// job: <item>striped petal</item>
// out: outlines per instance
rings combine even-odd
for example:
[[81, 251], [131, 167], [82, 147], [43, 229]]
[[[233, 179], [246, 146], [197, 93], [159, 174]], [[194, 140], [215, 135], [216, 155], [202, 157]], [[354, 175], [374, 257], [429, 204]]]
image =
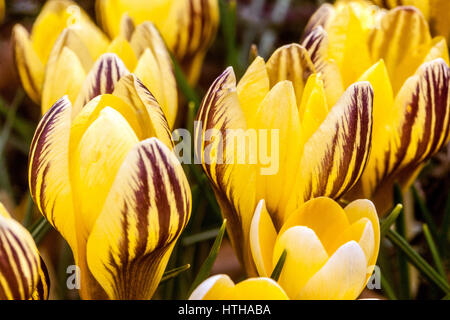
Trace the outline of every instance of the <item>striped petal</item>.
[[[235, 76], [232, 68], [228, 68], [225, 72], [214, 81], [203, 100], [196, 119], [202, 125], [195, 128], [195, 145], [196, 159], [201, 160], [204, 171], [214, 186], [215, 193], [223, 214], [227, 221], [227, 230], [240, 261], [256, 275], [256, 270], [253, 264], [253, 260], [249, 249], [248, 237], [252, 216], [257, 203], [255, 196], [255, 167], [244, 163], [238, 163], [234, 148], [230, 146], [236, 142], [236, 136], [229, 137], [227, 129], [241, 130], [243, 136], [246, 129], [246, 123], [244, 113], [240, 107], [237, 93]], [[221, 134], [222, 139], [212, 139], [208, 134], [212, 129]]]
[[162, 109], [152, 94], [134, 74], [128, 74], [130, 75], [123, 76], [116, 85], [112, 95], [119, 98], [133, 108], [139, 124], [140, 130], [142, 133], [140, 136], [140, 140], [152, 137], [156, 137], [168, 147], [172, 148], [173, 144], [170, 130], [166, 118]]
[[405, 81], [419, 67], [428, 51], [431, 44], [431, 38], [428, 25], [422, 14], [415, 7], [398, 7], [390, 11], [382, 17], [379, 28], [374, 28], [369, 40], [369, 48], [372, 57], [372, 61], [384, 60], [391, 80], [394, 92], [398, 92]]
[[56, 229], [60, 232], [70, 245], [75, 256], [77, 255], [77, 245], [74, 227], [74, 217], [72, 195], [72, 191], [69, 180], [69, 161], [68, 154], [71, 120], [72, 107], [70, 102], [67, 97], [63, 97], [45, 114], [39, 123], [30, 147], [29, 160], [29, 172], [28, 170], [30, 192], [39, 210]]
[[89, 237], [87, 245], [87, 260], [90, 271], [104, 289], [110, 299], [149, 299], [153, 294], [161, 278], [174, 245], [189, 219], [191, 207], [191, 198], [189, 186], [181, 166], [174, 154], [162, 143], [154, 138], [141, 142], [131, 150], [119, 171], [101, 212]]
[[28, 95], [36, 104], [40, 104], [41, 100], [41, 93], [44, 80], [44, 65], [32, 46], [28, 31], [22, 26], [18, 24], [14, 26], [12, 35], [13, 43], [15, 64], [23, 87]]
[[[4, 213], [0, 215], [0, 300], [15, 300], [44, 299], [48, 299], [48, 276], [45, 268], [33, 239], [28, 231], [17, 222]], [[6, 212], [6, 209], [0, 203], [0, 211]]]
[[112, 93], [114, 90], [115, 84], [119, 81], [121, 77], [129, 73], [123, 62], [115, 54], [107, 53], [101, 56], [96, 62], [87, 76], [74, 104], [74, 115], [78, 114], [82, 107], [93, 98], [99, 95]]
[[288, 80], [292, 82], [295, 91], [296, 101], [300, 103], [302, 96], [303, 90], [307, 80], [310, 75], [316, 71], [313, 64], [306, 49], [298, 44], [289, 44], [291, 45], [286, 45], [276, 50], [267, 62], [266, 65], [271, 87], [281, 81]]
[[167, 44], [179, 62], [185, 74], [187, 75], [189, 83], [196, 83], [201, 71], [204, 55], [214, 39], [216, 34], [219, 21], [219, 6], [217, 0], [187, 0], [185, 1], [174, 1], [170, 13], [161, 29]]
[[333, 106], [344, 92], [344, 87], [339, 69], [335, 61], [328, 59], [328, 51], [329, 47], [328, 42], [328, 36], [325, 30], [320, 25], [308, 33], [302, 44], [307, 50], [314, 65], [316, 72], [321, 74], [321, 78], [323, 79], [328, 105]]
[[139, 58], [134, 72], [137, 76], [149, 90], [157, 100], [164, 112], [169, 123], [170, 129], [174, 125], [177, 114], [178, 104], [178, 96], [176, 82], [172, 66], [172, 62], [167, 50], [165, 44], [158, 31], [153, 24], [149, 22], [145, 22], [137, 27], [131, 38], [131, 46]]
[[305, 144], [303, 156], [300, 165], [302, 177], [300, 181], [300, 202], [319, 196], [327, 196], [333, 198], [339, 197], [357, 181], [362, 173], [368, 158], [372, 134], [372, 105], [373, 93], [370, 84], [366, 82], [360, 82], [349, 87], [339, 101], [331, 110], [325, 120], [318, 129]]
[[364, 197], [372, 197], [380, 214], [388, 210], [392, 202], [392, 191], [394, 182], [398, 181], [403, 188], [407, 188], [416, 177], [424, 163], [443, 146], [448, 142], [450, 130], [450, 111], [449, 84], [450, 74], [448, 66], [441, 58], [423, 64], [412, 77], [407, 80], [396, 97], [388, 117], [384, 117], [382, 123], [374, 121], [374, 125], [381, 129], [376, 130], [388, 131], [389, 135], [384, 134], [384, 139], [378, 135], [376, 139], [380, 151], [372, 155], [368, 166], [357, 185], [350, 192], [348, 198], [353, 199]]

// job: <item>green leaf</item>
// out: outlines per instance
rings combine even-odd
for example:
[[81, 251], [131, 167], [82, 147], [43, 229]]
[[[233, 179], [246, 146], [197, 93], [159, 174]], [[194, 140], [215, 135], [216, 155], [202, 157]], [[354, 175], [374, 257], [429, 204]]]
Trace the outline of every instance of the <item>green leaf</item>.
[[43, 217], [42, 217], [32, 225], [29, 230], [36, 244], [39, 244], [40, 242], [44, 237], [52, 228], [51, 224]]
[[[400, 279], [400, 298], [405, 299], [410, 299], [410, 277], [408, 265], [407, 260], [403, 252], [398, 252], [397, 256]], [[398, 217], [395, 221], [396, 230], [402, 237], [406, 238], [406, 222], [404, 210], [401, 211]], [[394, 203], [399, 203], [403, 204], [403, 194], [399, 184], [395, 183], [394, 186]]]
[[287, 250], [285, 249], [280, 256], [280, 257], [270, 277], [274, 280], [277, 281], [278, 281], [280, 275], [284, 266], [287, 254]]
[[209, 277], [211, 270], [216, 259], [223, 239], [226, 229], [226, 219], [224, 219], [222, 225], [216, 238], [210, 251], [208, 256], [202, 265], [189, 291], [189, 295], [194, 291], [197, 286]]
[[183, 246], [188, 246], [204, 241], [214, 238], [219, 234], [220, 228], [215, 228], [213, 229], [197, 233], [192, 235], [186, 236], [183, 238], [182, 242]]
[[391, 225], [393, 224], [400, 214], [402, 212], [403, 206], [402, 204], [397, 204], [387, 217], [381, 221], [380, 228], [381, 239], [385, 237], [386, 232], [390, 229]]
[[438, 250], [428, 226], [425, 224], [423, 224], [423, 230], [425, 237], [426, 240], [430, 249], [434, 262], [436, 266], [437, 270], [444, 279], [447, 277], [440, 257]]
[[415, 202], [417, 203], [420, 210], [422, 216], [424, 220], [427, 224], [429, 229], [430, 229], [432, 236], [437, 239], [438, 235], [437, 228], [431, 213], [427, 207], [423, 198], [419, 195], [418, 191], [414, 185], [411, 188], [412, 194]]
[[175, 268], [168, 271], [164, 272], [163, 276], [160, 282], [161, 283], [174, 278], [176, 277], [183, 272], [187, 270], [191, 267], [190, 264], [187, 264], [180, 267]]
[[239, 78], [241, 75], [242, 68], [240, 67], [238, 57], [238, 51], [236, 47], [236, 1], [232, 0], [227, 3], [227, 2], [223, 0], [219, 0], [220, 17], [222, 33], [225, 41], [226, 53], [226, 64], [232, 66], [237, 77]]
[[397, 300], [397, 298], [394, 291], [389, 282], [383, 275], [382, 273], [381, 276], [381, 285], [382, 289], [386, 295], [390, 300]]
[[438, 272], [433, 269], [409, 244], [407, 241], [396, 232], [392, 230], [388, 230], [386, 235], [389, 240], [403, 252], [408, 259], [416, 268], [420, 272], [432, 283], [438, 287], [446, 294], [450, 294], [450, 287], [446, 280], [441, 277]]
[[186, 77], [181, 67], [175, 57], [171, 54], [172, 62], [173, 64], [175, 77], [178, 85], [181, 91], [189, 102], [194, 102], [197, 107], [196, 110], [200, 104], [201, 101], [199, 97], [195, 91], [190, 85], [188, 82]]

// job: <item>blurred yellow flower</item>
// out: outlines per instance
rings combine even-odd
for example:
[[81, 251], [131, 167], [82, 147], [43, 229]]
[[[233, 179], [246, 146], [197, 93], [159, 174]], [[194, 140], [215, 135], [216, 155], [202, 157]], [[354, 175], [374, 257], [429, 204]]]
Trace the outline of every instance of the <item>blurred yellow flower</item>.
[[390, 9], [394, 8], [398, 6], [405, 6], [409, 5], [417, 7], [422, 13], [429, 24], [432, 35], [441, 35], [445, 37], [447, 41], [450, 41], [450, 1], [446, 0], [371, 0], [380, 7], [384, 7]]
[[[34, 24], [30, 35], [22, 25], [15, 25], [13, 32], [16, 65], [23, 85], [27, 93], [36, 103], [41, 105], [43, 114], [61, 97], [67, 94], [76, 109], [81, 108], [88, 100], [80, 99], [80, 91], [85, 78], [100, 55], [106, 52], [115, 53], [120, 57], [127, 69], [135, 73], [158, 101], [166, 116], [171, 128], [174, 124], [178, 107], [178, 103], [176, 83], [169, 54], [159, 33], [151, 23], [145, 22], [135, 27], [131, 20], [125, 16], [119, 24], [121, 32], [110, 41], [97, 27], [83, 10], [73, 2], [68, 0], [50, 0], [44, 6]], [[94, 90], [89, 98], [93, 98], [98, 93]], [[110, 93], [110, 88], [106, 88], [105, 93]]]
[[96, 0], [96, 7], [97, 17], [106, 33], [113, 39], [120, 33], [119, 24], [124, 14], [129, 16], [137, 25], [150, 20], [160, 31], [168, 47], [180, 63], [191, 84], [197, 83], [204, 57], [215, 36], [219, 21], [218, 0], [154, 0], [150, 1], [132, 0]]
[[0, 300], [35, 300], [48, 299], [49, 291], [49, 279], [46, 267], [41, 257], [34, 241], [30, 233], [19, 223], [12, 218], [4, 207], [0, 202]]
[[287, 252], [285, 262], [279, 278], [278, 282], [291, 299], [356, 299], [362, 291], [373, 272], [379, 251], [380, 237], [379, 221], [375, 207], [369, 200], [357, 200], [349, 204], [343, 209], [331, 198], [319, 197], [306, 202], [290, 215], [281, 228], [276, 229], [268, 212], [264, 200], [260, 200], [251, 223], [250, 242], [253, 256], [259, 275], [264, 277], [270, 275], [284, 250]]
[[32, 142], [29, 159], [29, 182], [31, 194], [40, 211], [63, 236], [70, 245], [81, 274], [81, 296], [85, 299], [107, 298], [112, 299], [147, 299], [151, 298], [161, 278], [175, 243], [189, 220], [191, 205], [191, 195], [189, 186], [181, 166], [172, 151], [171, 133], [162, 111], [155, 99], [135, 75], [129, 73], [115, 54], [104, 54], [87, 75], [82, 92], [81, 101], [89, 101], [80, 109], [73, 107], [66, 95], [56, 102], [40, 121]]
[[[278, 49], [266, 63], [260, 56], [255, 59], [237, 85], [233, 70], [229, 68], [215, 80], [202, 102], [197, 119], [202, 124], [195, 129], [196, 141], [202, 141], [196, 147], [196, 157], [201, 160], [204, 170], [212, 183], [223, 215], [228, 221], [227, 229], [238, 257], [249, 275], [255, 275], [256, 271], [250, 251], [249, 241], [250, 223], [259, 200], [264, 199], [276, 229], [280, 228], [291, 213], [306, 200], [320, 196], [339, 197], [355, 183], [361, 175], [369, 154], [372, 128], [372, 89], [368, 82], [359, 82], [352, 85], [337, 99], [326, 97], [322, 76], [317, 73], [305, 48], [297, 44], [291, 44]], [[222, 141], [211, 139], [210, 130], [215, 130], [223, 136]]]
[[210, 277], [203, 282], [194, 290], [189, 299], [190, 300], [289, 300], [283, 289], [273, 280], [269, 278], [251, 278], [235, 284], [229, 277], [230, 276], [220, 274]]
[[340, 1], [334, 6], [327, 4], [322, 6], [310, 19], [303, 44], [308, 49], [317, 71], [323, 73], [325, 91], [332, 96], [339, 96], [345, 86], [356, 81], [369, 81], [374, 90], [372, 150], [367, 166], [358, 184], [345, 196], [350, 199], [369, 198], [374, 200], [380, 214], [384, 214], [392, 205], [393, 182], [398, 181], [402, 188], [408, 188], [427, 160], [449, 141], [450, 125], [450, 113], [448, 51], [446, 41], [442, 36], [431, 38], [428, 25], [422, 14], [415, 7], [400, 7], [387, 11], [366, 3], [357, 1]]
[[0, 22], [2, 22], [5, 16], [5, 2], [4, 0], [0, 0]]

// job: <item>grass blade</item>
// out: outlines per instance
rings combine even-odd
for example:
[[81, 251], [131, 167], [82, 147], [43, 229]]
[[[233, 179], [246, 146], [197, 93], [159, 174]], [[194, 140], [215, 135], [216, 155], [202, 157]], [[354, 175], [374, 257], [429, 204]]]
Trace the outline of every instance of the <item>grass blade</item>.
[[[405, 256], [403, 252], [399, 251], [397, 255], [399, 271], [400, 279], [400, 298], [405, 299], [410, 299], [410, 277], [408, 264]], [[406, 224], [405, 213], [402, 209], [395, 221], [396, 230], [402, 238], [406, 238]], [[395, 182], [394, 189], [394, 203], [398, 203], [403, 204], [403, 196], [402, 191], [399, 185]]]
[[392, 225], [396, 220], [402, 211], [403, 207], [403, 205], [401, 204], [397, 204], [387, 217], [381, 221], [380, 228], [381, 240], [385, 235]]
[[270, 277], [274, 280], [277, 281], [278, 281], [280, 275], [284, 266], [287, 254], [286, 248], [280, 256], [280, 257]]
[[183, 246], [188, 246], [204, 241], [214, 238], [219, 234], [220, 228], [215, 228], [213, 229], [197, 233], [192, 235], [186, 236], [183, 238], [182, 242]]
[[381, 283], [382, 289], [388, 298], [388, 299], [393, 300], [397, 300], [397, 298], [394, 291], [389, 282], [383, 275], [382, 273], [381, 275]]
[[189, 296], [193, 292], [196, 287], [201, 283], [209, 276], [214, 263], [217, 257], [226, 229], [226, 220], [225, 218], [218, 234], [208, 255], [208, 256], [202, 265], [194, 281], [193, 282], [189, 291]]
[[40, 242], [44, 237], [52, 228], [51, 224], [43, 217], [41, 217], [37, 222], [33, 224], [31, 228], [29, 230], [36, 244], [39, 244]]
[[414, 200], [418, 205], [422, 216], [432, 234], [433, 238], [437, 239], [438, 235], [437, 228], [431, 213], [427, 207], [424, 200], [423, 199], [419, 194], [417, 188], [413, 185], [411, 188], [412, 193]]
[[429, 228], [425, 223], [423, 226], [423, 230], [425, 237], [426, 240], [430, 249], [434, 262], [436, 266], [437, 270], [444, 279], [447, 277], [440, 257], [437, 247], [434, 241], [431, 233]]
[[432, 283], [438, 287], [446, 294], [450, 294], [450, 287], [446, 280], [444, 279], [411, 247], [407, 241], [396, 232], [392, 230], [389, 230], [386, 235], [389, 240], [400, 249], [414, 266]]
[[184, 95], [188, 102], [194, 102], [197, 107], [196, 110], [200, 104], [200, 99], [196, 92], [190, 85], [188, 82], [186, 77], [181, 67], [178, 63], [178, 62], [172, 54], [171, 53], [172, 62], [173, 64], [175, 77], [178, 85], [181, 91]]
[[168, 271], [164, 272], [163, 276], [160, 282], [161, 283], [162, 283], [168, 280], [172, 279], [176, 277], [183, 272], [187, 270], [191, 267], [190, 264], [187, 264], [180, 267], [175, 268]]

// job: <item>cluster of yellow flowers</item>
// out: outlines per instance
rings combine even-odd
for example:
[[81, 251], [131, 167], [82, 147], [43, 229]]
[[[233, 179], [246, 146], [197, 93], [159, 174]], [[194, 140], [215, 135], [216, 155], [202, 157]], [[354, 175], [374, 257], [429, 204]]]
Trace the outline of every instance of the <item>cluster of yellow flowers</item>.
[[[196, 153], [212, 186], [221, 209], [234, 250], [249, 279], [236, 284], [226, 275], [216, 275], [204, 281], [192, 292], [191, 299], [356, 299], [367, 284], [376, 264], [380, 243], [379, 217], [393, 206], [392, 191], [395, 181], [405, 190], [411, 185], [427, 160], [450, 140], [450, 77], [448, 49], [449, 21], [435, 18], [432, 4], [383, 9], [365, 0], [349, 0], [321, 6], [311, 18], [301, 42], [286, 45], [276, 50], [268, 60], [256, 57], [238, 83], [231, 66], [214, 81], [202, 101], [196, 120], [203, 124], [195, 129]], [[80, 296], [84, 299], [150, 299], [158, 286], [175, 244], [189, 221], [191, 210], [191, 191], [181, 165], [173, 151], [172, 130], [175, 124], [179, 101], [170, 53], [177, 59], [191, 84], [197, 83], [205, 54], [214, 38], [219, 23], [218, 0], [162, 0], [154, 1], [96, 0], [96, 11], [101, 28], [97, 27], [80, 7], [68, 0], [48, 0], [29, 33], [23, 26], [16, 25], [13, 30], [15, 62], [24, 88], [31, 99], [41, 106], [43, 116], [35, 132], [29, 155], [29, 188], [37, 208], [68, 242], [81, 272]], [[45, 266], [29, 233], [9, 216], [1, 205], [0, 213], [0, 272], [0, 299], [44, 299], [48, 297], [48, 278]], [[248, 130], [254, 129], [258, 139], [264, 130], [278, 130], [279, 142], [271, 141], [279, 155], [279, 171], [269, 175], [261, 173], [266, 163], [221, 162], [220, 156], [235, 158], [235, 137], [229, 129], [237, 130], [245, 140]], [[284, 251], [286, 258], [277, 282], [269, 278]], [[221, 132], [222, 144], [208, 138], [210, 128]], [[243, 154], [250, 157], [255, 151], [247, 144]], [[349, 202], [344, 208], [337, 202], [338, 198]], [[431, 32], [427, 17], [434, 22]]]

